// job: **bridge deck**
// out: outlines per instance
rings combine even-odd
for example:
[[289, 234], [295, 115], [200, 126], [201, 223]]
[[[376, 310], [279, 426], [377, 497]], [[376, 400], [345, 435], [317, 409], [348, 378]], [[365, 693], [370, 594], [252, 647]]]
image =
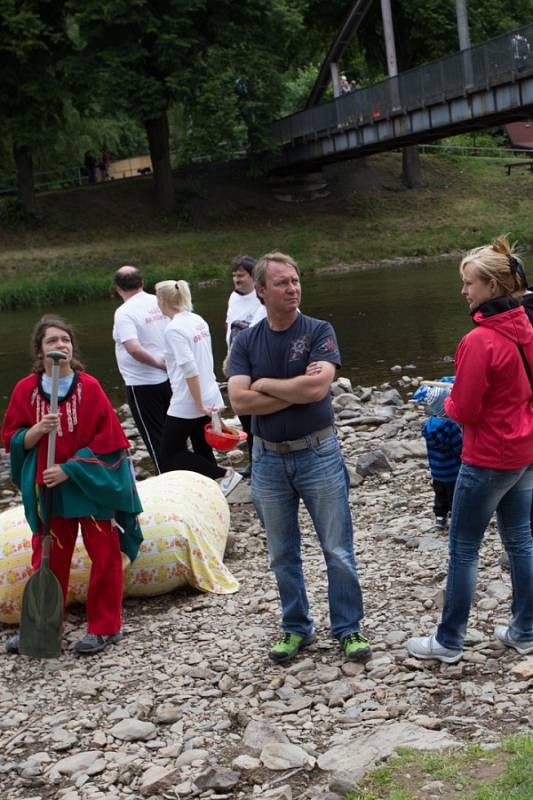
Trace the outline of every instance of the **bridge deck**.
[[304, 165], [356, 157], [441, 138], [445, 136], [525, 119], [533, 113], [533, 30], [533, 24], [472, 48], [408, 71], [369, 87], [274, 122], [272, 126], [273, 139], [281, 147], [275, 168], [282, 170], [299, 164]]

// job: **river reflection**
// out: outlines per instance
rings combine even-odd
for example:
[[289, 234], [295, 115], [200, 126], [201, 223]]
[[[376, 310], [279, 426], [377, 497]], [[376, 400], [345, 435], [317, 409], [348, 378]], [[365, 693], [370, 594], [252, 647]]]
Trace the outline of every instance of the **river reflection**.
[[[302, 307], [304, 313], [331, 321], [336, 330], [343, 360], [342, 373], [356, 384], [373, 385], [398, 377], [389, 370], [394, 365], [415, 365], [415, 369], [405, 370], [405, 374], [420, 375], [430, 378], [453, 372], [452, 358], [458, 341], [471, 326], [466, 303], [461, 296], [457, 260], [387, 267], [360, 272], [304, 277]], [[113, 313], [120, 301], [111, 299], [80, 305], [59, 306], [41, 310], [57, 313], [75, 324], [83, 359], [88, 371], [100, 380], [115, 406], [124, 402], [123, 386], [116, 367], [111, 333]], [[16, 381], [29, 372], [31, 360], [28, 350], [30, 331], [42, 311], [33, 308], [29, 311], [3, 312], [0, 319], [0, 413], [4, 413], [9, 394]], [[194, 309], [210, 323], [217, 373], [221, 377], [220, 365], [225, 354], [224, 322], [227, 299], [232, 286], [228, 284], [193, 290]]]

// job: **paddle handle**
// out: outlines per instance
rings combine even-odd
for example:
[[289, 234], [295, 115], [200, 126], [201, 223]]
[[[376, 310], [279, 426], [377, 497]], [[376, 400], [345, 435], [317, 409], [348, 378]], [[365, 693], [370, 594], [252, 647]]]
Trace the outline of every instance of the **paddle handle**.
[[[46, 522], [42, 545], [42, 554], [41, 556], [43, 564], [48, 565], [51, 540], [49, 524], [49, 517], [51, 510], [51, 501], [52, 489], [47, 486], [45, 496], [45, 504], [46, 508], [45, 512]], [[50, 413], [57, 413], [58, 409], [58, 400], [60, 369], [59, 356], [65, 357], [61, 354], [54, 353], [52, 354], [47, 354], [52, 356], [53, 360], [52, 371], [52, 383], [50, 397]], [[55, 429], [48, 434], [47, 467], [53, 466], [55, 462], [55, 449], [57, 432]]]
[[[59, 387], [60, 365], [58, 360], [54, 360], [52, 367], [52, 384], [50, 396], [50, 413], [56, 414], [58, 410], [58, 395]], [[48, 467], [54, 466], [55, 456], [56, 429], [49, 432], [48, 437], [47, 466]]]

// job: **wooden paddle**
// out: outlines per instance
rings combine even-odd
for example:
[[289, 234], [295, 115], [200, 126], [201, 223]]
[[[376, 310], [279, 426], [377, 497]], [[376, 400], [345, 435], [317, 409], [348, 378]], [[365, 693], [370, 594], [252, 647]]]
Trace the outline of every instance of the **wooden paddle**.
[[[49, 567], [49, 556], [51, 539], [50, 532], [50, 518], [52, 510], [52, 488], [46, 487], [45, 492], [44, 527], [40, 567], [29, 579], [25, 586], [23, 595], [19, 633], [19, 652], [24, 655], [39, 658], [58, 658], [61, 652], [61, 645], [64, 599], [61, 585]], [[58, 393], [60, 368], [59, 361], [66, 358], [64, 353], [52, 350], [45, 355], [53, 360], [52, 373], [52, 385], [50, 399], [50, 413], [58, 413]], [[47, 467], [53, 466], [55, 458], [55, 448], [56, 430], [48, 433]]]

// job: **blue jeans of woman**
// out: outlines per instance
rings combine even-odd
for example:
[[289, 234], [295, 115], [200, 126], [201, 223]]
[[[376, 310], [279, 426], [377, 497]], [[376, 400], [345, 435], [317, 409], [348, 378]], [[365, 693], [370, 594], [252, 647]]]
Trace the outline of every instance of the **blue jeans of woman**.
[[363, 613], [363, 601], [356, 568], [353, 546], [353, 530], [348, 498], [349, 480], [336, 437], [333, 433], [315, 446], [299, 451], [282, 454], [265, 449], [262, 440], [254, 436], [252, 482], [252, 498], [267, 534], [270, 565], [276, 577], [282, 608], [282, 626], [285, 632], [307, 635], [314, 631], [314, 623], [310, 614], [303, 573], [301, 549], [301, 533], [298, 520], [300, 498], [309, 511], [325, 557], [328, 580], [328, 595], [332, 633], [340, 640], [350, 633], [359, 631]]
[[456, 484], [449, 533], [449, 560], [445, 602], [441, 621], [437, 630], [436, 639], [443, 647], [462, 650], [470, 608], [475, 594], [480, 544], [492, 515], [496, 511], [500, 534], [509, 558], [513, 593], [512, 616], [509, 624], [511, 636], [517, 640], [533, 640], [533, 543], [530, 518], [533, 488], [533, 465], [515, 470], [498, 470], [478, 467], [463, 463]]

